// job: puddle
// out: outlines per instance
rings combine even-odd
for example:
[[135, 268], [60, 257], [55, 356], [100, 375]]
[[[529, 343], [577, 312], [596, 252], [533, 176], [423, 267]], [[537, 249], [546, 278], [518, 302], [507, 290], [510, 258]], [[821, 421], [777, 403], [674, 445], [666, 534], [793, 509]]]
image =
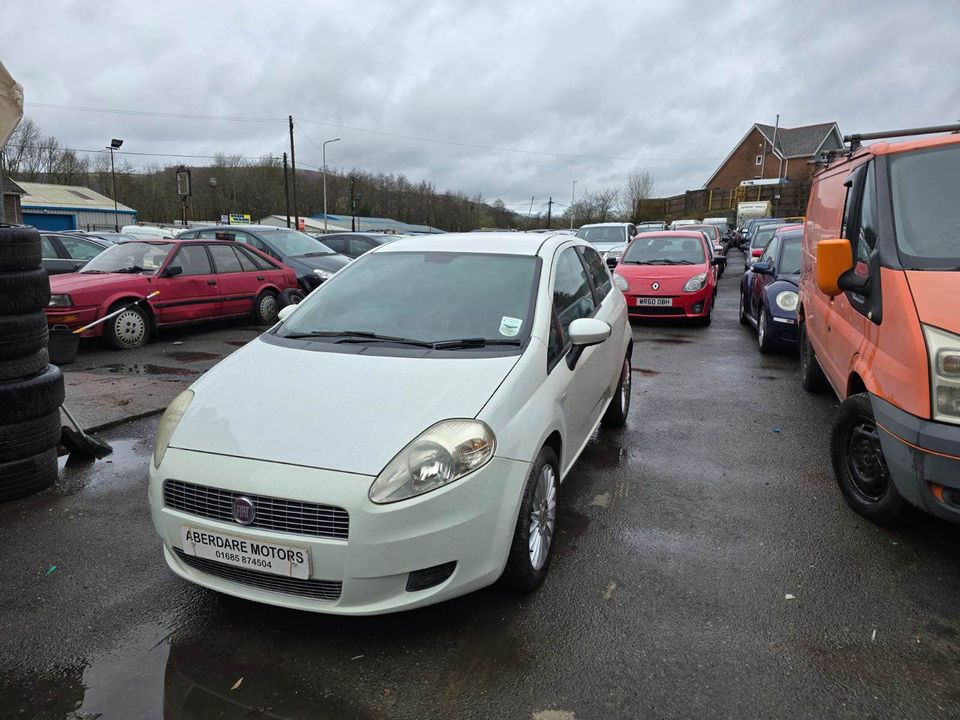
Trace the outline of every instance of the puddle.
[[557, 519], [557, 526], [561, 534], [570, 537], [579, 537], [588, 529], [591, 521], [589, 517], [579, 513], [567, 510], [561, 510]]
[[640, 374], [644, 376], [655, 376], [660, 374], [660, 371], [644, 368], [640, 368], [632, 367], [631, 370]]
[[165, 354], [174, 359], [186, 362], [192, 362], [204, 360], [214, 360], [222, 358], [223, 354], [198, 351], [170, 351]]
[[181, 368], [157, 365], [148, 363], [134, 363], [130, 364], [116, 363], [104, 365], [98, 368], [114, 374], [145, 375], [163, 375], [186, 376], [196, 375], [198, 371], [193, 370], [186, 368]]
[[625, 459], [627, 454], [625, 448], [618, 446], [606, 445], [595, 442], [589, 442], [585, 447], [580, 459], [581, 462], [584, 462], [593, 468], [606, 469], [619, 466]]

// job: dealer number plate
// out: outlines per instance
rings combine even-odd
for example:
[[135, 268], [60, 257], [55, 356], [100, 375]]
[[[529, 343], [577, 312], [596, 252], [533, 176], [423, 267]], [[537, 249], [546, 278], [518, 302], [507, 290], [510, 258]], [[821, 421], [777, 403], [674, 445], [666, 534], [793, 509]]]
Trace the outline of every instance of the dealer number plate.
[[673, 305], [673, 298], [665, 297], [635, 297], [635, 306], [665, 306], [669, 307]]
[[180, 532], [183, 553], [190, 555], [246, 569], [294, 578], [308, 579], [310, 566], [308, 549], [304, 548], [269, 543], [181, 525]]

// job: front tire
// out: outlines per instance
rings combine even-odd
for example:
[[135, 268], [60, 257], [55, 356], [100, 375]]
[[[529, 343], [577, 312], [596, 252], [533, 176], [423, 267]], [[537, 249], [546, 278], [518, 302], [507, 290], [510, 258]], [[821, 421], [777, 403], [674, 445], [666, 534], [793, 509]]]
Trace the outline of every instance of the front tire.
[[512, 544], [501, 580], [504, 584], [516, 590], [527, 592], [537, 589], [543, 582], [549, 569], [556, 532], [556, 524], [559, 483], [559, 464], [555, 452], [549, 447], [543, 447], [532, 467], [524, 490]]
[[739, 321], [741, 325], [748, 325], [748, 320], [746, 308], [744, 300], [744, 296], [742, 290], [740, 294], [739, 307]]
[[[119, 350], [143, 347], [148, 341], [150, 334], [150, 322], [147, 313], [137, 305], [132, 305], [106, 323], [103, 333], [103, 340], [107, 346]], [[107, 313], [113, 312], [118, 308], [113, 307]]]
[[769, 354], [773, 349], [773, 342], [769, 335], [770, 314], [766, 308], [762, 306], [758, 318], [758, 346], [760, 354]]
[[879, 434], [868, 393], [860, 393], [851, 396], [840, 405], [836, 415], [831, 434], [831, 457], [836, 479], [844, 499], [852, 509], [869, 520], [881, 525], [895, 524], [906, 518], [910, 508], [893, 483], [880, 443]]
[[618, 428], [625, 426], [630, 406], [632, 373], [629, 354], [624, 360], [614, 398], [611, 401], [601, 420], [601, 424], [605, 427]]

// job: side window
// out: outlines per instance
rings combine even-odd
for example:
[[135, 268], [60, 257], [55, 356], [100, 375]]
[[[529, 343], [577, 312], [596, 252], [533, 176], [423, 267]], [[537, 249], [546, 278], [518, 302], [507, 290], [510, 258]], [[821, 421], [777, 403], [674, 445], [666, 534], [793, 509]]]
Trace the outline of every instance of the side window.
[[779, 237], [776, 236], [767, 246], [759, 260], [761, 262], [773, 264], [777, 255], [780, 242], [779, 241]]
[[247, 233], [236, 233], [235, 239], [239, 242], [244, 243], [264, 253], [273, 257], [277, 257], [275, 253], [268, 248], [260, 239]]
[[351, 238], [349, 245], [351, 255], [360, 256], [372, 248], [373, 244], [371, 241], [363, 238]]
[[596, 293], [595, 297], [597, 304], [602, 303], [603, 299], [608, 295], [612, 288], [612, 281], [606, 264], [600, 256], [598, 252], [592, 248], [582, 247], [581, 251], [590, 273]]
[[548, 354], [548, 367], [552, 367], [557, 360], [562, 356], [564, 348], [563, 333], [561, 329], [555, 312], [551, 314], [550, 330], [547, 344]]
[[562, 337], [565, 345], [570, 323], [575, 319], [591, 316], [596, 308], [587, 275], [576, 248], [571, 247], [562, 251], [558, 259], [554, 287], [553, 303], [562, 329]]
[[42, 258], [47, 259], [54, 258], [58, 258], [58, 254], [50, 237], [44, 234], [41, 238]]
[[238, 246], [232, 248], [236, 255], [241, 267], [242, 271], [247, 272], [253, 272], [259, 269], [254, 263], [248, 253], [245, 252]]
[[179, 265], [182, 269], [182, 276], [190, 276], [211, 274], [211, 268], [208, 256], [204, 246], [197, 244], [188, 244], [181, 247], [175, 258], [171, 261], [171, 265]]
[[90, 260], [94, 258], [102, 252], [103, 248], [91, 242], [77, 238], [62, 236], [60, 239], [62, 245], [64, 246], [71, 258], [79, 260]]
[[876, 245], [878, 224], [875, 181], [875, 170], [874, 163], [870, 162], [867, 168], [864, 182], [859, 227], [855, 244], [854, 254], [855, 262], [869, 263], [870, 256]]
[[231, 246], [210, 244], [208, 248], [213, 258], [214, 264], [217, 272], [222, 274], [227, 273], [237, 273], [242, 271], [241, 265]]
[[343, 254], [346, 249], [345, 239], [341, 236], [337, 236], [335, 237], [324, 237], [322, 242], [336, 252]]
[[268, 261], [252, 252], [241, 246], [237, 246], [235, 249], [239, 255], [248, 259], [260, 270], [274, 270], [278, 269]]

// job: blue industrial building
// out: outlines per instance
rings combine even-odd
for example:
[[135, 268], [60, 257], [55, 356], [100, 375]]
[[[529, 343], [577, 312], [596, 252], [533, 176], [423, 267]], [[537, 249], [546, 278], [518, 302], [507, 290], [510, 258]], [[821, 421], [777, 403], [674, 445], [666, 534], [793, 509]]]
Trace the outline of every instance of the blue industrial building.
[[40, 230], [54, 231], [67, 230], [110, 230], [136, 223], [136, 210], [119, 203], [115, 205], [114, 200], [85, 187], [16, 181], [25, 194], [19, 199], [23, 224], [31, 225]]

